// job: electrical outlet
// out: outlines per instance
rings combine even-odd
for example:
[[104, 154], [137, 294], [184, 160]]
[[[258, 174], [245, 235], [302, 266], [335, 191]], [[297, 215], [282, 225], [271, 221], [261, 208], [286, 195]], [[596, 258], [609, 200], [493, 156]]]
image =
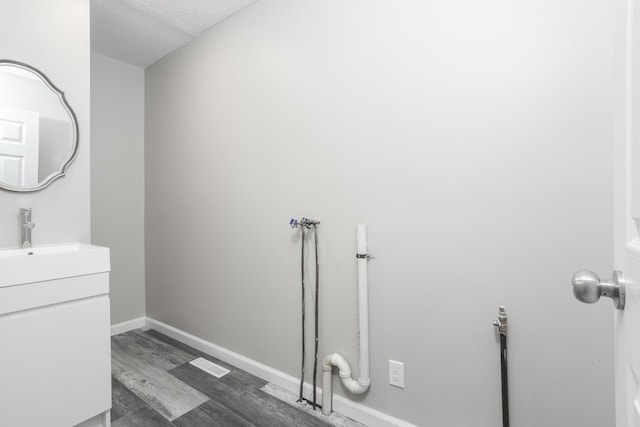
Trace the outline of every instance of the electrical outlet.
[[392, 360], [389, 360], [389, 384], [400, 388], [404, 388], [405, 384], [404, 363]]

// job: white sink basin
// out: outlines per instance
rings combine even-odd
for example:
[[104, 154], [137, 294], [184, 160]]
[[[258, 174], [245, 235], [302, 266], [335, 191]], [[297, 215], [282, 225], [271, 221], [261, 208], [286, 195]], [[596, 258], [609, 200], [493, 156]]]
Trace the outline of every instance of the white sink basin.
[[13, 286], [23, 284], [105, 272], [110, 271], [109, 248], [74, 242], [51, 245], [42, 245], [26, 248], [0, 249], [0, 287]]

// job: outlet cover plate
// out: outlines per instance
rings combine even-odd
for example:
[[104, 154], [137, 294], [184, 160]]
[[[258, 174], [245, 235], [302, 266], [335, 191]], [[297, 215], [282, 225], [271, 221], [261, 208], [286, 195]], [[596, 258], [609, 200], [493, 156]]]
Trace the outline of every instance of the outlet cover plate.
[[405, 382], [404, 363], [399, 361], [389, 360], [389, 384], [396, 387], [403, 388], [405, 387]]

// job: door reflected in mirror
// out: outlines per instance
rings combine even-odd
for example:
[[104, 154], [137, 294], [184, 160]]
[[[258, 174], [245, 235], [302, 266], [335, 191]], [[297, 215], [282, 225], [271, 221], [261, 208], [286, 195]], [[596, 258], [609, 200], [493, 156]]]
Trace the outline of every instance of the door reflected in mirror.
[[60, 177], [64, 176], [69, 166], [75, 158], [78, 148], [78, 127], [75, 115], [61, 91], [40, 71], [26, 64], [9, 60], [0, 60], [0, 188], [12, 191], [36, 191], [44, 188]]

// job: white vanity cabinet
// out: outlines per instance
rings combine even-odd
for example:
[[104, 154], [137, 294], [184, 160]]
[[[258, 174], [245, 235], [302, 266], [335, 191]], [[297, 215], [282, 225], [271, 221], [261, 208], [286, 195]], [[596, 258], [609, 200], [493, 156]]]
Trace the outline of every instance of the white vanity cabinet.
[[68, 244], [15, 250], [0, 250], [0, 426], [35, 427], [108, 426], [111, 402], [109, 270], [109, 249], [85, 244]]

